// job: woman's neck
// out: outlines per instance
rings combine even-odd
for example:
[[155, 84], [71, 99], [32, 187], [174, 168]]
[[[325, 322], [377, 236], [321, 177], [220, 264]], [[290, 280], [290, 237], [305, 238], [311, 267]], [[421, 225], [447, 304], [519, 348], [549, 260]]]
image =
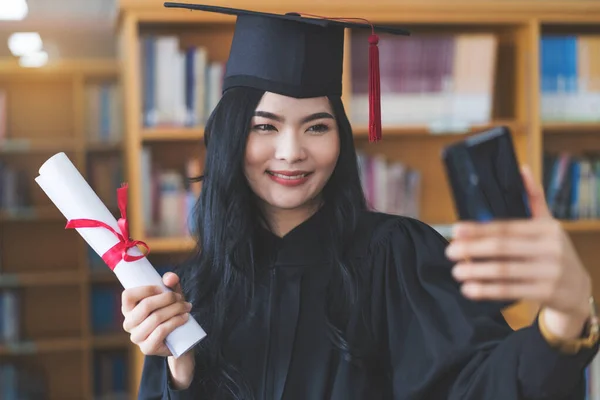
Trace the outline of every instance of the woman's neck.
[[274, 209], [270, 207], [265, 207], [265, 214], [269, 222], [270, 227], [273, 233], [280, 237], [284, 236], [296, 227], [308, 219], [318, 211], [321, 205], [318, 201], [313, 204], [304, 206], [294, 209]]

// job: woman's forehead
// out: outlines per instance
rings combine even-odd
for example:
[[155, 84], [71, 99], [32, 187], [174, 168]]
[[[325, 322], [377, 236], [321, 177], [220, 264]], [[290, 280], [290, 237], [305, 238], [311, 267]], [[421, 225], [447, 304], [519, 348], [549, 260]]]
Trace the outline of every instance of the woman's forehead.
[[331, 106], [328, 97], [297, 98], [283, 95], [271, 92], [265, 92], [256, 109], [258, 111], [267, 111], [275, 113], [294, 114], [301, 114], [326, 111], [331, 112]]

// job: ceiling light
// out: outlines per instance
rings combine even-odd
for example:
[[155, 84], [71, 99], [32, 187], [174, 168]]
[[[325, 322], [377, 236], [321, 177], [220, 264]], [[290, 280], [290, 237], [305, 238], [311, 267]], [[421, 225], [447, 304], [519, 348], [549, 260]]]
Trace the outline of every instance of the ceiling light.
[[48, 56], [47, 52], [43, 51], [37, 51], [39, 52], [30, 53], [22, 56], [19, 60], [19, 65], [23, 67], [32, 68], [36, 68], [44, 66], [48, 60]]
[[0, 0], [0, 20], [23, 20], [27, 16], [28, 12], [28, 8], [27, 4], [25, 0]]
[[42, 40], [40, 36], [37, 32], [21, 32], [17, 33], [14, 33], [9, 37], [8, 42], [8, 46], [11, 52], [15, 56], [21, 56], [32, 53], [38, 52], [42, 50]]

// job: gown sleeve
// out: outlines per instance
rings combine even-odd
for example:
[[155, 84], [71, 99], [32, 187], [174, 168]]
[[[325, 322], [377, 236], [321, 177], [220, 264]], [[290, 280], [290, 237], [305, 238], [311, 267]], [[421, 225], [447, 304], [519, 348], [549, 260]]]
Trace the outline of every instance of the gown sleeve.
[[169, 369], [166, 357], [152, 356], [145, 356], [141, 379], [138, 394], [138, 400], [194, 400], [198, 398], [196, 391], [195, 384], [196, 378], [186, 390], [176, 390], [171, 387], [169, 377]]
[[550, 347], [542, 335], [536, 323], [514, 332], [502, 317], [501, 310], [507, 303], [483, 302], [472, 301], [462, 295], [458, 284], [451, 275], [451, 263], [444, 254], [447, 241], [431, 227], [419, 221], [407, 218], [390, 220], [373, 235], [369, 256], [373, 271], [372, 307], [381, 313], [374, 323], [378, 325], [393, 388], [393, 399], [505, 400], [532, 399], [556, 400], [585, 399], [585, 369], [599, 348], [585, 349], [574, 355], [568, 355]]

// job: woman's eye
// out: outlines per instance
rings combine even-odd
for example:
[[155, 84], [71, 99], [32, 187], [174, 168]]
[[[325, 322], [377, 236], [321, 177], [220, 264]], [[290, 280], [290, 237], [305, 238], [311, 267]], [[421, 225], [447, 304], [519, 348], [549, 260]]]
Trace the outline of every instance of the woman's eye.
[[253, 127], [254, 130], [261, 131], [271, 131], [276, 130], [274, 126], [269, 124], [258, 124]]
[[328, 131], [329, 129], [329, 127], [327, 125], [323, 124], [316, 124], [318, 125], [314, 125], [309, 128], [309, 131], [317, 133], [323, 133]]

